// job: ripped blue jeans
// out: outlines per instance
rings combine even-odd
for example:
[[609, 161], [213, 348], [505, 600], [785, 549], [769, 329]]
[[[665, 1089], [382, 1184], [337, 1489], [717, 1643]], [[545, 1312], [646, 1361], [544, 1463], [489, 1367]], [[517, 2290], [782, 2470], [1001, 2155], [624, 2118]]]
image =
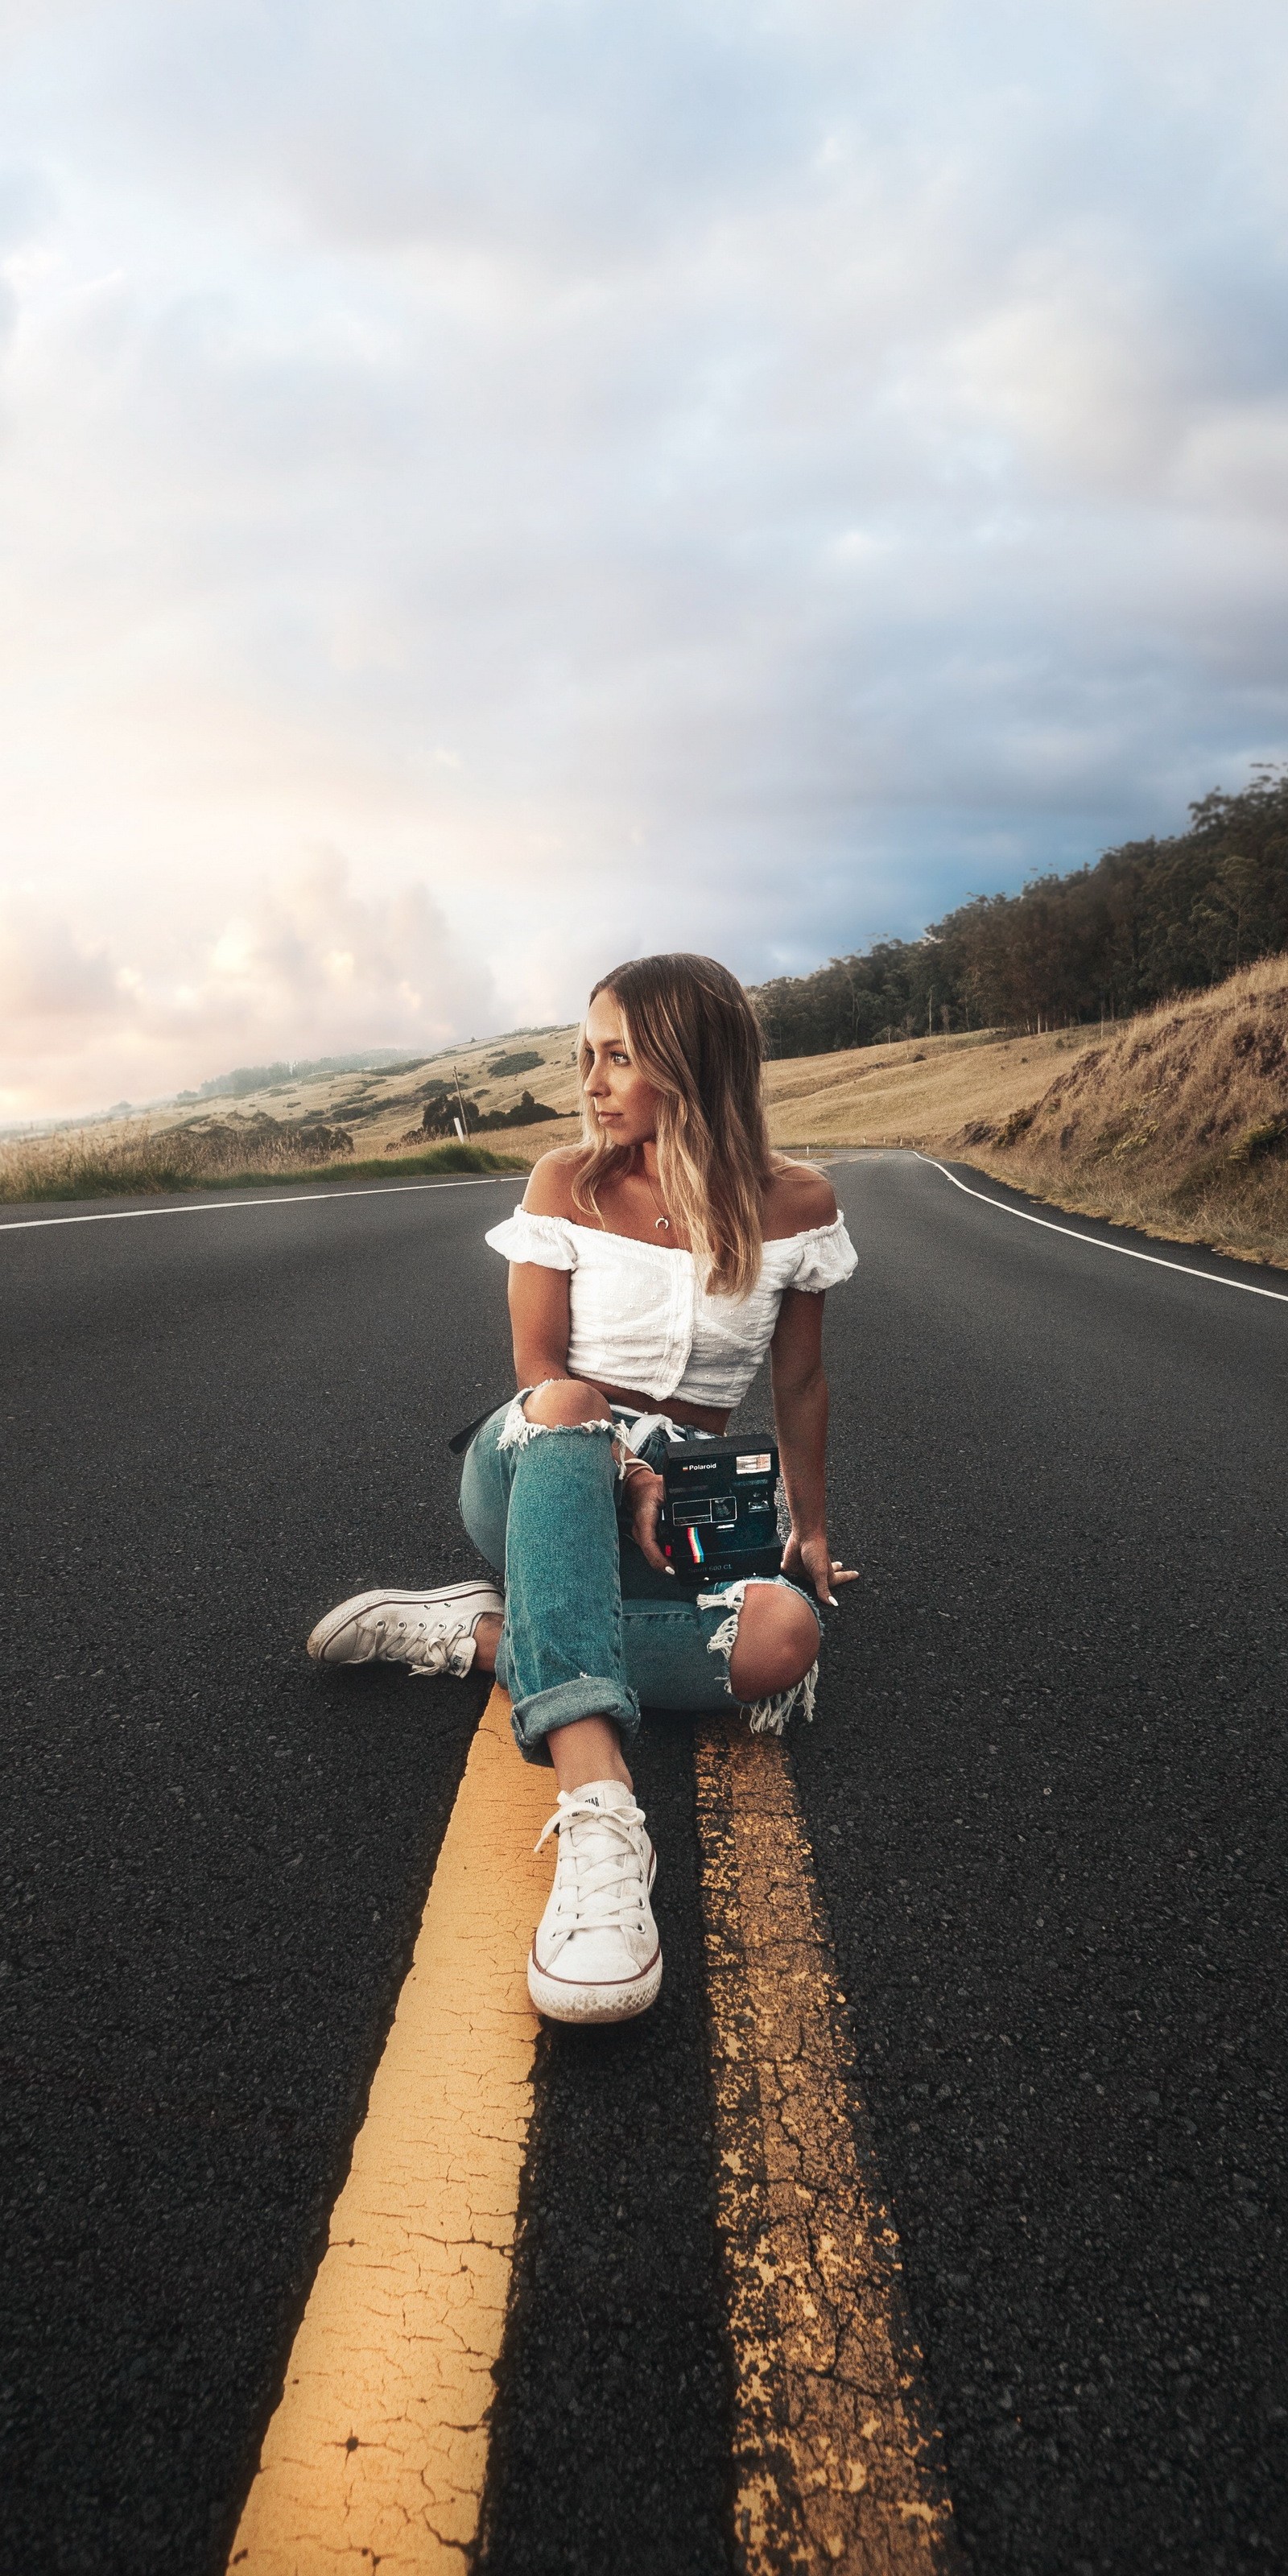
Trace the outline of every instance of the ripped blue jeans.
[[[504, 1578], [506, 1609], [495, 1669], [511, 1697], [515, 1740], [527, 1760], [549, 1761], [545, 1738], [552, 1731], [593, 1714], [612, 1718], [627, 1741], [638, 1732], [641, 1705], [703, 1712], [728, 1707], [733, 1697], [728, 1675], [747, 1578], [694, 1594], [648, 1565], [619, 1512], [626, 1488], [619, 1479], [618, 1446], [623, 1441], [656, 1468], [668, 1430], [699, 1440], [703, 1434], [613, 1407], [615, 1425], [545, 1426], [529, 1423], [519, 1397], [490, 1416], [472, 1441], [462, 1468], [461, 1509], [466, 1529], [481, 1554]], [[797, 1701], [812, 1716], [816, 1665], [801, 1683], [750, 1710], [752, 1729], [780, 1732]]]

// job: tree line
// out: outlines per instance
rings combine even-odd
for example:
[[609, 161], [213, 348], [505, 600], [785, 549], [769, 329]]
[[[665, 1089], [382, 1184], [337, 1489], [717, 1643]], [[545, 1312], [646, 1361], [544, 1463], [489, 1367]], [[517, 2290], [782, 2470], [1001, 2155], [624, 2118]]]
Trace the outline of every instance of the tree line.
[[[355, 1072], [407, 1073], [416, 1070], [429, 1058], [406, 1059], [391, 1049], [374, 1049], [352, 1054], [326, 1056], [315, 1059], [283, 1059], [259, 1065], [244, 1065], [202, 1083], [196, 1089], [181, 1091], [173, 1096], [175, 1105], [186, 1105], [217, 1097], [239, 1097], [275, 1086], [301, 1083], [319, 1076]], [[118, 1105], [128, 1109], [129, 1102]]]
[[1266, 767], [1237, 795], [1216, 790], [1190, 806], [1190, 829], [1175, 837], [1126, 843], [1067, 875], [1050, 874], [1031, 880], [1018, 895], [974, 896], [913, 941], [884, 940], [799, 978], [779, 977], [754, 994], [770, 1056], [788, 1057], [858, 1047], [913, 1035], [999, 1027], [1028, 1031], [1130, 1014], [1179, 993], [1215, 982], [1261, 956], [1288, 950], [1288, 767]]

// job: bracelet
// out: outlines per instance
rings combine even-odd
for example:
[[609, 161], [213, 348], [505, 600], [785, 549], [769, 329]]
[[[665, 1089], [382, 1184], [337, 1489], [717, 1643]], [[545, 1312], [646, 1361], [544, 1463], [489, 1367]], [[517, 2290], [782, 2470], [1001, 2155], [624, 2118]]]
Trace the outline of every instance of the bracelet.
[[641, 1470], [652, 1475], [656, 1472], [649, 1466], [647, 1461], [637, 1456], [631, 1455], [621, 1462], [621, 1474], [624, 1480], [633, 1470]]

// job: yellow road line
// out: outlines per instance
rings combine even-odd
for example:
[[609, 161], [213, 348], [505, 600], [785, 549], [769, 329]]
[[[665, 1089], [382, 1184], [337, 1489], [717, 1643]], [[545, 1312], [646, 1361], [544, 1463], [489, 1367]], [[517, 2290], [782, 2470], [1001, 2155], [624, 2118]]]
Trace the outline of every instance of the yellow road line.
[[[551, 1803], [550, 1776], [515, 1759], [506, 1694], [494, 1689], [471, 1749], [370, 2103], [228, 2565], [242, 2576], [368, 2576], [375, 2565], [419, 2576], [465, 2564], [477, 2531], [494, 2379], [505, 2321], [517, 2201], [531, 2113], [536, 2020], [527, 1999], [523, 1965], [549, 1872], [530, 1849]], [[902, 2292], [897, 2239], [863, 2146], [842, 2008], [817, 1907], [807, 1842], [781, 1745], [732, 1721], [703, 1728], [697, 1743], [697, 1774], [719, 2155], [719, 2215], [736, 2380], [734, 2441], [736, 2558], [743, 2576], [841, 2568], [862, 2576], [943, 2576], [958, 2563], [942, 2466]]]
[[866, 2150], [848, 2040], [798, 1803], [781, 1744], [735, 1720], [706, 1725], [697, 1738], [697, 1777], [719, 2160], [718, 2209], [734, 2365], [735, 2554], [743, 2576], [843, 2569], [855, 2576], [937, 2576], [959, 2565], [940, 2453], [903, 2294], [898, 2240]]
[[459, 2571], [475, 2535], [487, 2452], [487, 2422], [506, 2311], [516, 2206], [531, 2111], [531, 2070], [538, 2024], [527, 1997], [523, 1966], [547, 1889], [549, 1862], [533, 1860], [532, 1846], [553, 1800], [550, 1772], [521, 1764], [511, 1742], [508, 1698], [495, 1688], [474, 1740], [440, 1853], [413, 1958], [304, 2318], [228, 2564], [245, 2576], [342, 2576], [342, 2570]]

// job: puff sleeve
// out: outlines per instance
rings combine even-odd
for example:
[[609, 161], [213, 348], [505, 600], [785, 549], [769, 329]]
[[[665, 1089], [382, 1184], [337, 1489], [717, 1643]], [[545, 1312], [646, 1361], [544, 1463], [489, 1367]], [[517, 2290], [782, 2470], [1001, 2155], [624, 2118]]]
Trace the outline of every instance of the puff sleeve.
[[789, 1284], [799, 1290], [818, 1293], [840, 1284], [851, 1277], [857, 1266], [857, 1256], [841, 1216], [830, 1225], [812, 1230], [802, 1236], [800, 1261]]
[[510, 1262], [527, 1263], [556, 1270], [571, 1272], [577, 1265], [576, 1249], [570, 1226], [560, 1218], [533, 1215], [519, 1205], [510, 1219], [487, 1231], [486, 1243]]

